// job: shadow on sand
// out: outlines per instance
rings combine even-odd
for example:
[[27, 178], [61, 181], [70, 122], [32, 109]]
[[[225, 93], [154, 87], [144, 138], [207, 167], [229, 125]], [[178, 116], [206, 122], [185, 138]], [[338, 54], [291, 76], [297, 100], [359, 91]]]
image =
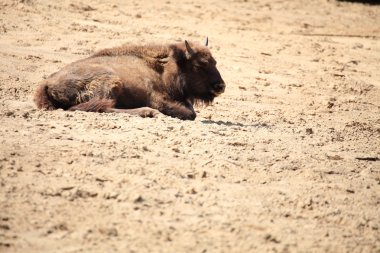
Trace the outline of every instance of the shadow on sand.
[[374, 5], [380, 5], [380, 1], [378, 0], [337, 0], [340, 2], [352, 2], [365, 4]]
[[270, 128], [272, 127], [265, 123], [249, 124], [236, 123], [228, 121], [221, 121], [205, 120], [200, 121], [205, 124], [214, 124], [226, 126], [235, 126], [246, 127], [263, 128]]

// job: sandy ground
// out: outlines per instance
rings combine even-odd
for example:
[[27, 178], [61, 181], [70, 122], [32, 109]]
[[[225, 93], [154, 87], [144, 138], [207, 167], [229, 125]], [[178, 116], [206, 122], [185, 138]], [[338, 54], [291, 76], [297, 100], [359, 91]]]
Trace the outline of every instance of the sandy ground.
[[[309, 1], [236, 0], [146, 1], [106, 1], [52, 0], [1, 0], [0, 8], [0, 252], [343, 252], [380, 252], [380, 160], [380, 112], [380, 6], [319, 0]], [[72, 61], [83, 58], [97, 50], [130, 42], [141, 43], [171, 43], [186, 39], [201, 41], [209, 35], [211, 49], [227, 86], [226, 92], [209, 107], [198, 107], [198, 118], [191, 123], [164, 116], [146, 119], [127, 115], [56, 111], [37, 111], [31, 99], [39, 81]]]

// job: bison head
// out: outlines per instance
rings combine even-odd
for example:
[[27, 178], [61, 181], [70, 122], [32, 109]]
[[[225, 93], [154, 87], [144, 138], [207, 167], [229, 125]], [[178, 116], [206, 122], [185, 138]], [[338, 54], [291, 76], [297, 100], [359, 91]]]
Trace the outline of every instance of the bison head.
[[212, 102], [216, 96], [218, 96], [224, 92], [225, 88], [225, 84], [216, 66], [217, 62], [216, 62], [207, 46], [208, 46], [208, 38], [203, 45], [192, 43], [185, 41], [184, 45], [182, 44], [184, 55], [184, 59], [181, 65], [185, 74], [186, 86], [185, 88], [186, 92], [193, 100], [202, 102], [207, 104]]

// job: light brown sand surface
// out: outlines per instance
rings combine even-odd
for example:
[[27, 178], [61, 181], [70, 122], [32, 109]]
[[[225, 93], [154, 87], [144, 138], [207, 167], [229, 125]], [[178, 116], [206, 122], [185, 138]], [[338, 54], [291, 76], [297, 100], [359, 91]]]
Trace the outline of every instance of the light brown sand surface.
[[[49, 0], [1, 0], [0, 5], [0, 252], [331, 252], [380, 252], [380, 161], [360, 160], [356, 158], [380, 158], [380, 6], [321, 0], [306, 1], [200, 0], [109, 1]], [[86, 57], [97, 50], [127, 43], [171, 43], [185, 40], [201, 41], [209, 35], [211, 49], [227, 86], [226, 91], [211, 107], [197, 107], [198, 116], [195, 121], [182, 121], [164, 116], [151, 119], [126, 115], [37, 110], [31, 99], [39, 81], [72, 61]]]

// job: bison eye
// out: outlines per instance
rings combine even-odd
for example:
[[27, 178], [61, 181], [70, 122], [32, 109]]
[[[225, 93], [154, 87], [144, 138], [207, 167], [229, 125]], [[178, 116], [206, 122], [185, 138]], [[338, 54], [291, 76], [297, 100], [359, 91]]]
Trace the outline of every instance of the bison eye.
[[200, 74], [204, 74], [207, 73], [207, 68], [199, 66], [195, 66], [194, 70], [196, 70], [194, 71]]
[[207, 68], [209, 64], [207, 63], [209, 62], [202, 62], [202, 61], [197, 64], [200, 68]]
[[194, 70], [198, 72], [201, 71], [205, 71], [208, 67], [208, 65], [200, 62], [198, 62], [193, 65], [194, 66]]

